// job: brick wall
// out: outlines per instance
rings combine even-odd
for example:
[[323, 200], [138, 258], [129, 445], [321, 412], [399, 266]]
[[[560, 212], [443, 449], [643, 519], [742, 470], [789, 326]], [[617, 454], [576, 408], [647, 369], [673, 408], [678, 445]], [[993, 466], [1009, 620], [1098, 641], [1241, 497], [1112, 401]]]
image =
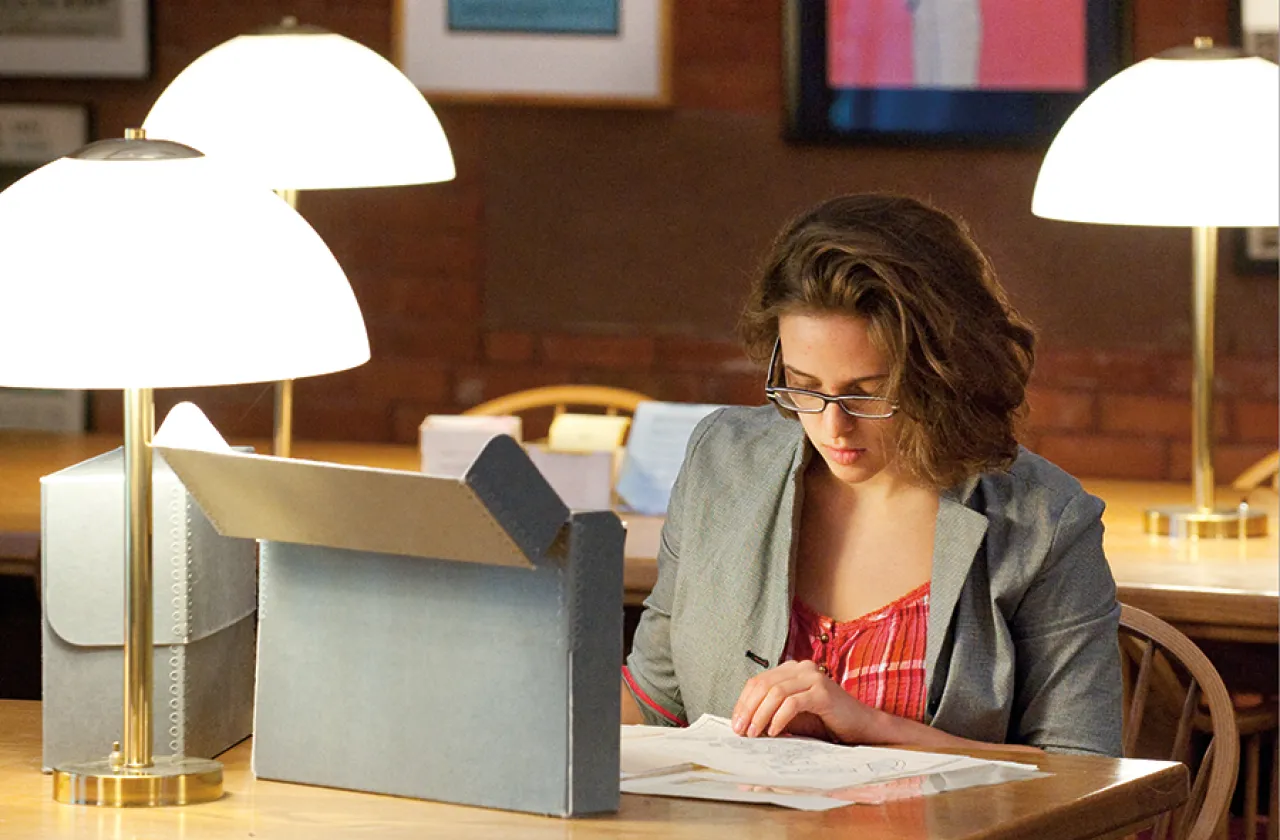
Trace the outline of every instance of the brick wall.
[[[583, 322], [573, 317], [575, 301], [548, 276], [530, 294], [564, 297], [560, 313], [529, 328], [496, 324], [491, 312], [498, 289], [486, 282], [493, 253], [507, 244], [492, 238], [492, 211], [513, 196], [494, 192], [494, 141], [520, 112], [493, 106], [438, 104], [437, 109], [456, 156], [459, 177], [451, 183], [404, 188], [303, 193], [300, 209], [325, 239], [347, 271], [365, 314], [374, 358], [362, 368], [296, 383], [296, 437], [414, 441], [418, 423], [428, 412], [452, 412], [516, 389], [569, 382], [618, 385], [672, 400], [755, 404], [761, 401], [760, 373], [747, 365], [724, 329], [697, 330]], [[1083, 317], [1080, 330], [1047, 331], [1031, 394], [1026, 442], [1077, 475], [1180, 480], [1189, 474], [1189, 351], [1184, 326], [1166, 323], [1166, 314], [1136, 316], [1132, 341], [1095, 349]], [[390, 54], [391, 0], [355, 4], [313, 0], [297, 3], [167, 0], [154, 4], [155, 71], [147, 82], [1, 81], [5, 100], [91, 102], [99, 136], [115, 136], [141, 119], [166, 83], [200, 53], [241, 32], [288, 13], [347, 35], [381, 52]], [[770, 0], [675, 0], [674, 115], [714, 112], [771, 121], [781, 111], [779, 4]], [[1276, 295], [1273, 280], [1256, 287], [1224, 284], [1220, 320], [1234, 324], [1233, 308], [1271, 326], [1226, 336], [1219, 349], [1218, 458], [1220, 474], [1230, 476], [1277, 445]], [[1201, 34], [1226, 38], [1228, 0], [1134, 0], [1134, 46], [1138, 59]], [[158, 392], [159, 414], [178, 399], [195, 398], [229, 436], [269, 435], [272, 405], [270, 385]], [[961, 158], [956, 182], [978, 169], [1021, 155], [1023, 171], [1035, 172], [1035, 155], [995, 152]], [[120, 428], [119, 394], [103, 391], [93, 401], [94, 425], [109, 432]], [[1087, 286], [1069, 284], [1029, 295], [1056, 295], [1059, 305], [1089, 304]], [[919, 151], [886, 152], [906, 182], [921, 160]], [[607, 295], [645, 296], [645, 282], [608, 278]], [[1189, 263], [1176, 254], [1147, 275]], [[1010, 227], [1004, 238], [1018, 241], [1022, 232]], [[1139, 265], [1133, 282], [1150, 282]], [[625, 122], [629, 114], [599, 116]]]

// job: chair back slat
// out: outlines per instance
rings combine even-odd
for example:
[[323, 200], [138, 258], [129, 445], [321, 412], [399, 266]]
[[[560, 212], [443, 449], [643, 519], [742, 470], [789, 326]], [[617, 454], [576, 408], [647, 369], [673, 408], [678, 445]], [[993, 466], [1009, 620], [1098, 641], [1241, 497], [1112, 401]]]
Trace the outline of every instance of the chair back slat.
[[1125, 755], [1131, 755], [1136, 749], [1143, 722], [1150, 689], [1150, 684], [1156, 646], [1148, 640], [1143, 646], [1141, 659], [1132, 689], [1132, 693], [1124, 735], [1123, 748]]
[[[1178, 837], [1183, 838], [1189, 837], [1189, 833], [1196, 817], [1203, 812], [1203, 805], [1206, 799], [1211, 770], [1216, 761], [1215, 750], [1218, 739], [1216, 736], [1210, 741], [1195, 777], [1187, 803], [1182, 811], [1178, 829]], [[1211, 831], [1217, 827], [1210, 826]]]
[[[1170, 830], [1175, 811], [1167, 811], [1158, 818], [1154, 826], [1150, 840], [1166, 840], [1170, 835]], [[1176, 812], [1180, 813], [1181, 809]]]
[[1170, 760], [1188, 763], [1190, 748], [1190, 742], [1195, 714], [1199, 705], [1201, 694], [1200, 687], [1197, 681], [1192, 678], [1188, 687], [1186, 696], [1176, 730]]
[[[1212, 727], [1209, 743], [1195, 772], [1187, 802], [1174, 814], [1165, 813], [1154, 824], [1153, 840], [1162, 840], [1172, 832], [1176, 840], [1211, 840], [1226, 814], [1235, 785], [1239, 753], [1238, 732], [1231, 700], [1215, 667], [1191, 640], [1167, 623], [1139, 609], [1122, 604], [1120, 625], [1122, 660], [1125, 672], [1124, 687], [1128, 695], [1122, 741], [1125, 756], [1135, 757], [1140, 744], [1149, 749], [1150, 745], [1138, 738], [1148, 709], [1163, 703], [1161, 723], [1173, 717], [1173, 708], [1180, 711], [1169, 754], [1172, 759], [1192, 764], [1192, 729], [1203, 699]], [[1153, 725], [1160, 735], [1166, 730]]]

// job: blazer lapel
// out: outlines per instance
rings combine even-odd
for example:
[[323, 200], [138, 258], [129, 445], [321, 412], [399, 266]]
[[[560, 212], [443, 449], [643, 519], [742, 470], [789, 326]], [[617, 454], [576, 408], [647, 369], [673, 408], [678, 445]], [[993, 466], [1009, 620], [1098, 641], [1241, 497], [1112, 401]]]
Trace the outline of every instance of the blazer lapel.
[[988, 527], [988, 518], [967, 505], [979, 481], [976, 476], [941, 495], [936, 522], [926, 646], [926, 682], [930, 688], [930, 716], [941, 684], [935, 687], [937, 663], [952, 639], [949, 632], [959, 596]]

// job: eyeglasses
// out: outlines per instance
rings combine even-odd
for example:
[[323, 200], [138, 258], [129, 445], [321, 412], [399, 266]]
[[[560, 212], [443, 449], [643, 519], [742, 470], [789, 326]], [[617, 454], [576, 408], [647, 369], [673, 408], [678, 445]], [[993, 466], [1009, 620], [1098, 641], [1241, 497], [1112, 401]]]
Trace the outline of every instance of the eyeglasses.
[[882, 419], [890, 417], [896, 413], [898, 406], [887, 398], [873, 395], [843, 395], [831, 396], [811, 390], [776, 386], [772, 385], [777, 375], [777, 365], [780, 355], [780, 339], [775, 342], [770, 360], [765, 389], [766, 396], [782, 408], [799, 413], [817, 414], [825, 411], [827, 404], [835, 402], [847, 415], [864, 419]]

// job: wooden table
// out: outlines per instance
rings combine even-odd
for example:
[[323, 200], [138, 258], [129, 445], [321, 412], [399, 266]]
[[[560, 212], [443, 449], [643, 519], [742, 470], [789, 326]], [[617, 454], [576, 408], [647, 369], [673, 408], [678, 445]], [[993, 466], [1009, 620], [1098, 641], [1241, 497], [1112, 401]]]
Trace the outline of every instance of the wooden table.
[[[685, 838], [733, 837], [739, 840], [798, 840], [802, 838], [1036, 838], [1044, 840], [1123, 836], [1186, 800], [1188, 784], [1185, 766], [1174, 763], [1070, 756], [1042, 756], [1034, 760], [1052, 776], [985, 788], [976, 788], [878, 805], [854, 805], [826, 812], [802, 812], [767, 806], [623, 795], [618, 814], [567, 820], [299, 785], [255, 780], [249, 770], [250, 745], [244, 742], [223, 755], [225, 796], [217, 802], [180, 808], [108, 809], [61, 805], [51, 799], [51, 778], [40, 773], [40, 703], [25, 701], [0, 701], [0, 836], [27, 838], [129, 838], [139, 840], [251, 837], [260, 840], [306, 837], [310, 840], [357, 837], [396, 838], [603, 838], [642, 837], [678, 840]], [[1011, 753], [994, 751], [983, 756], [1013, 758]]]
[[[1250, 503], [1267, 510], [1269, 535], [1251, 539], [1172, 539], [1143, 533], [1142, 514], [1147, 507], [1191, 504], [1191, 484], [1152, 483], [1082, 480], [1086, 488], [1106, 502], [1104, 548], [1117, 582], [1120, 600], [1164, 618], [1193, 638], [1276, 644], [1280, 637], [1280, 522], [1276, 492], [1264, 488], [1251, 494]], [[1220, 505], [1240, 502], [1241, 493], [1225, 488], [1218, 491]]]
[[[92, 433], [80, 435], [0, 430], [0, 574], [36, 575], [39, 567], [40, 523], [40, 477], [121, 446], [121, 436]], [[381, 443], [294, 441], [294, 457], [345, 464], [415, 471], [420, 468], [420, 456], [416, 447]], [[655, 557], [663, 518], [625, 515], [628, 532], [626, 551], [628, 559], [624, 571], [627, 604], [639, 605], [651, 589], [656, 572]], [[257, 452], [270, 452], [269, 440], [231, 440], [233, 444], [253, 446]]]
[[[1269, 509], [1271, 534], [1266, 538], [1247, 540], [1173, 540], [1143, 534], [1140, 515], [1146, 506], [1189, 502], [1190, 484], [1085, 480], [1086, 487], [1107, 502], [1105, 548], [1118, 584], [1121, 600], [1159, 615], [1196, 638], [1275, 643], [1280, 637], [1280, 544], [1276, 494], [1257, 490], [1253, 503]], [[33, 571], [38, 565], [40, 477], [120, 445], [120, 437], [97, 434], [75, 436], [45, 433], [0, 431], [0, 571]], [[628, 529], [624, 575], [627, 604], [640, 604], [656, 579], [656, 556], [662, 520], [658, 517], [623, 515]], [[420, 462], [416, 447], [390, 444], [299, 441], [294, 445], [296, 457], [361, 465], [416, 470]], [[270, 451], [265, 441], [236, 441], [256, 445], [259, 451]], [[1223, 500], [1237, 501], [1224, 490]]]

